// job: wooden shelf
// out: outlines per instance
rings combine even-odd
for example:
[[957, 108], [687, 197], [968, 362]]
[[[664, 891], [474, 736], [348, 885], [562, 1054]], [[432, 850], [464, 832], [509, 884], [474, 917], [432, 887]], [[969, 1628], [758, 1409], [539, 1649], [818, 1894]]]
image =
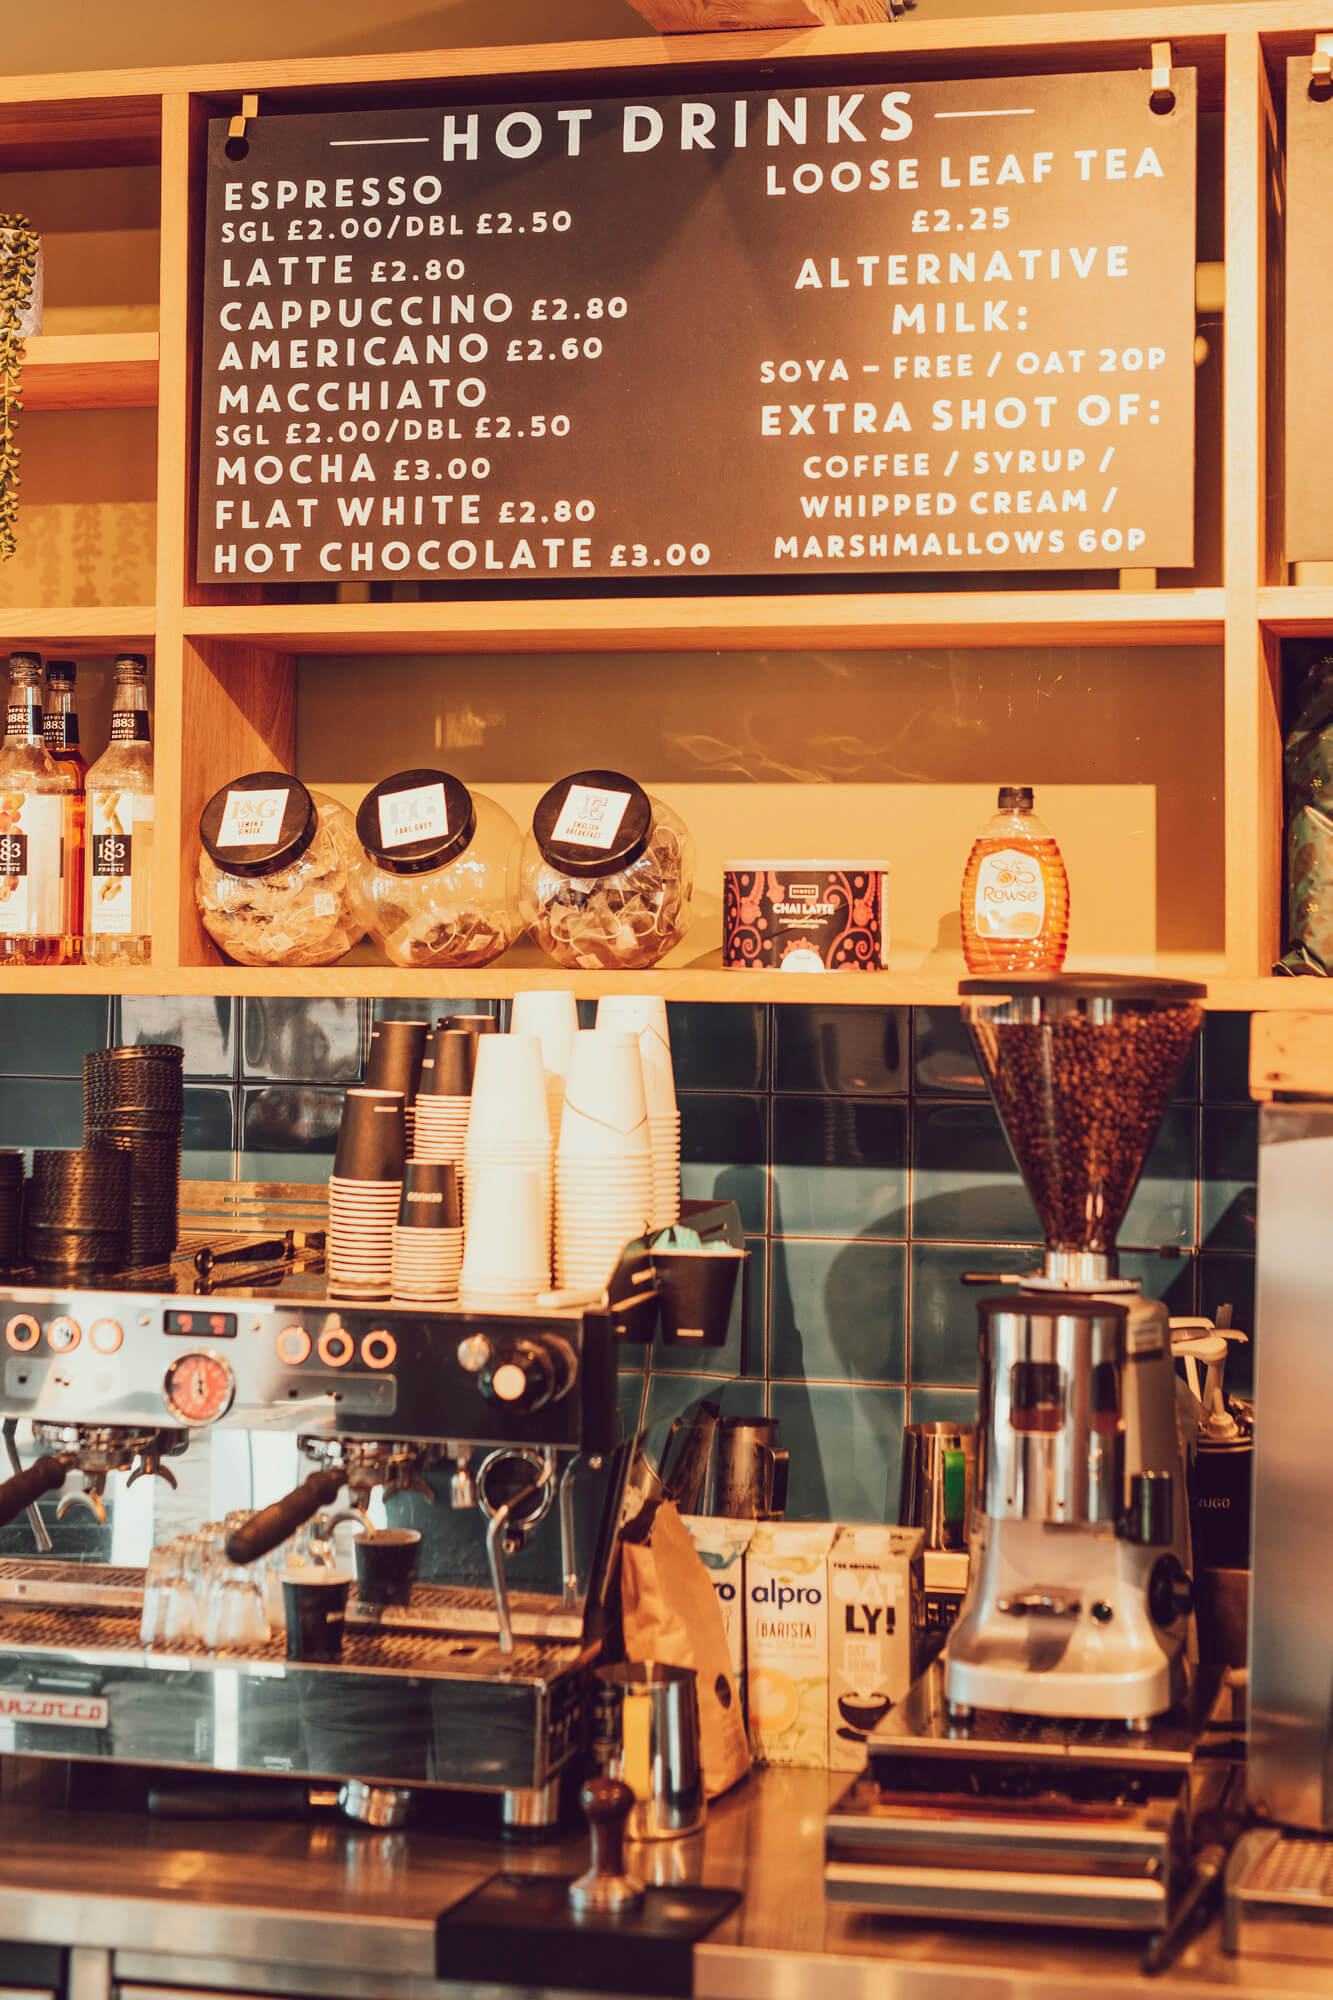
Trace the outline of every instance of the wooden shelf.
[[1333, 586], [1280, 586], [1261, 589], [1258, 594], [1259, 616], [1266, 628], [1277, 637], [1320, 636], [1333, 633]]
[[22, 378], [22, 397], [25, 412], [157, 407], [159, 342], [157, 333], [36, 336], [26, 342]]
[[183, 617], [186, 635], [257, 643], [292, 654], [547, 651], [798, 650], [947, 644], [960, 647], [1221, 643], [1225, 626], [1226, 600], [1221, 589], [1196, 591], [898, 592], [847, 594], [575, 598], [513, 602], [469, 599], [429, 603], [187, 606]]
[[[628, 989], [658, 993], [669, 1000], [714, 1003], [892, 1007], [927, 1006], [954, 1008], [959, 1004], [958, 977], [947, 974], [863, 974], [793, 975], [684, 967], [630, 975], [529, 967], [509, 968], [502, 964], [469, 973], [407, 971], [385, 965], [347, 965], [324, 968], [261, 969], [232, 966], [128, 968], [119, 972], [78, 965], [51, 969], [11, 969], [0, 972], [0, 996], [28, 994], [154, 994], [225, 997], [389, 998], [439, 1004], [451, 998], [505, 999], [527, 990], [559, 988], [587, 1001]], [[1211, 1011], [1333, 1013], [1333, 980], [1273, 978], [1247, 980], [1218, 977], [1174, 963], [1156, 968], [1158, 976], [1201, 979], [1208, 987], [1204, 1005]]]
[[157, 616], [153, 606], [112, 607], [96, 606], [70, 607], [0, 607], [0, 651], [8, 651], [12, 645], [25, 644], [43, 651], [65, 649], [103, 655], [120, 650], [153, 650]]

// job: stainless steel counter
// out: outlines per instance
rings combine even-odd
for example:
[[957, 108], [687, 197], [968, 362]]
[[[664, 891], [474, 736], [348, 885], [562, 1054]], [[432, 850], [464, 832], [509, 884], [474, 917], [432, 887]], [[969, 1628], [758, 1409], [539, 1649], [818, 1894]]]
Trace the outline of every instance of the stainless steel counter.
[[[76, 2000], [148, 2000], [143, 1988], [241, 1993], [317, 1996], [319, 2000], [459, 2000], [461, 1988], [434, 1978], [435, 1916], [500, 1867], [568, 1873], [584, 1865], [581, 1842], [524, 1850], [426, 1832], [375, 1834], [341, 1822], [183, 1821], [51, 1807], [36, 1779], [7, 1784], [0, 1798], [0, 1989], [6, 1942], [75, 1946]], [[907, 1925], [825, 1906], [822, 1883], [823, 1818], [830, 1782], [820, 1773], [768, 1771], [716, 1804], [696, 1851], [663, 1851], [714, 1884], [740, 1887], [743, 1903], [696, 1953], [696, 1992], [707, 2000], [1017, 2000], [1075, 2000], [1157, 1990], [1172, 2000], [1198, 2000], [1228, 1992], [1253, 2000], [1333, 1995], [1333, 1969], [1227, 1960], [1212, 1929], [1160, 1981], [1141, 1981], [1134, 1946], [1100, 1936]], [[505, 1966], [495, 1963], [493, 1996], [506, 1986]]]

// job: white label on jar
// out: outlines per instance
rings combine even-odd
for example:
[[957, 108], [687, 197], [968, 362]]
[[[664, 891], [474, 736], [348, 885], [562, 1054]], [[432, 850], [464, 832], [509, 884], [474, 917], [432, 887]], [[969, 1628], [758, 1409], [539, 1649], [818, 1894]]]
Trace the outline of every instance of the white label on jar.
[[1033, 856], [1018, 850], [1003, 849], [985, 855], [980, 864], [975, 887], [974, 910], [976, 929], [981, 937], [1026, 939], [1039, 937], [1046, 914], [1045, 882], [1039, 861]]
[[553, 841], [605, 850], [614, 842], [632, 794], [620, 791], [605, 790], [574, 784], [569, 787], [564, 805], [557, 820], [551, 837]]
[[387, 848], [397, 847], [427, 839], [447, 836], [449, 829], [443, 784], [436, 783], [414, 789], [381, 795], [379, 802], [379, 817], [382, 844]]
[[135, 875], [148, 867], [154, 802], [151, 795], [99, 790], [89, 794], [90, 892], [86, 920], [90, 934], [127, 935], [134, 932], [133, 888]]
[[313, 907], [315, 916], [319, 918], [328, 918], [335, 915], [337, 908], [337, 900], [333, 895], [326, 892], [318, 892], [314, 898]]
[[62, 795], [4, 794], [0, 831], [0, 935], [35, 937], [57, 937], [64, 930], [63, 857], [64, 800]]
[[229, 791], [218, 832], [213, 843], [219, 847], [237, 847], [266, 845], [274, 843], [280, 831], [289, 793], [285, 790]]

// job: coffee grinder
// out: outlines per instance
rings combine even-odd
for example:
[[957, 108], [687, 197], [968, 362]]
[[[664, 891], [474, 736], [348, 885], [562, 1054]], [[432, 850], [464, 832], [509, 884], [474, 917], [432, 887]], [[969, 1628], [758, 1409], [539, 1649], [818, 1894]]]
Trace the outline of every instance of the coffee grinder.
[[1119, 1275], [1115, 1240], [1174, 1082], [1201, 1023], [1201, 988], [1175, 982], [1108, 977], [967, 980], [959, 990], [978, 1060], [1046, 1236], [1043, 1273], [980, 1303], [980, 1466], [968, 1593], [946, 1649], [944, 1699], [962, 1717], [979, 1708], [1043, 1717], [1117, 1719], [1139, 1730], [1175, 1705], [1184, 1693], [1184, 1654], [1191, 1609], [1185, 1471], [1176, 1420], [1176, 1380], [1166, 1308]]
[[1201, 1022], [1203, 988], [1173, 981], [1095, 975], [969, 979], [959, 989], [979, 1063], [1046, 1235], [1041, 1274], [970, 1280], [1013, 1287], [979, 1302], [979, 1451], [967, 1594], [943, 1653], [868, 1738], [868, 1769], [828, 1814], [826, 1888], [831, 1899], [890, 1913], [1156, 1930], [1169, 1921], [1188, 1846], [1204, 1690], [1186, 1674], [1191, 1628], [1187, 1498], [1167, 1309], [1119, 1276], [1115, 1240], [1169, 1095]]

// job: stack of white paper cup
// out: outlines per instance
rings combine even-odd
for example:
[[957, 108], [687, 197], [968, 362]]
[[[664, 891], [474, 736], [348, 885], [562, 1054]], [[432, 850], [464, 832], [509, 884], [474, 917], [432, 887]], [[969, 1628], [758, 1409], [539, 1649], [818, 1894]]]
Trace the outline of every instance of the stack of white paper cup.
[[464, 1212], [466, 1221], [471, 1199], [470, 1188], [475, 1175], [487, 1169], [504, 1169], [514, 1174], [532, 1173], [538, 1176], [545, 1222], [548, 1274], [553, 1216], [553, 1150], [548, 1121], [541, 1044], [536, 1036], [510, 1034], [479, 1037], [464, 1160]]
[[536, 1035], [541, 1045], [548, 1118], [553, 1147], [558, 1142], [567, 1076], [574, 1035], [578, 1030], [577, 1006], [572, 993], [553, 990], [520, 992], [513, 1001], [510, 1024], [511, 1034]]
[[483, 1166], [470, 1177], [459, 1298], [460, 1305], [471, 1310], [502, 1310], [533, 1302], [537, 1294], [549, 1288], [550, 1270], [544, 1187], [541, 1172], [505, 1166]]
[[596, 1020], [597, 1030], [629, 1030], [637, 1036], [643, 1068], [653, 1170], [653, 1196], [651, 1226], [654, 1230], [670, 1227], [680, 1219], [680, 1148], [681, 1122], [676, 1096], [665, 999], [658, 996], [618, 994], [599, 1000]]
[[645, 1232], [652, 1207], [652, 1164], [642, 1064], [637, 1037], [632, 1031], [581, 1031], [574, 1037], [556, 1165], [556, 1281], [559, 1288], [600, 1289], [608, 1283], [625, 1243]]
[[328, 1290], [337, 1297], [386, 1298], [391, 1293], [393, 1232], [398, 1213], [405, 1158], [403, 1095], [399, 1092], [354, 1087], [345, 1093], [333, 1172], [329, 1181], [327, 1262]]
[[446, 1302], [457, 1297], [464, 1248], [456, 1164], [408, 1160], [405, 1167], [400, 1208], [392, 1239], [392, 1296], [398, 1300]]
[[417, 1097], [414, 1145], [416, 1158], [439, 1163], [455, 1162], [461, 1174], [470, 1114], [472, 1081], [479, 1038], [469, 1033], [436, 1028], [428, 1038], [422, 1063]]

